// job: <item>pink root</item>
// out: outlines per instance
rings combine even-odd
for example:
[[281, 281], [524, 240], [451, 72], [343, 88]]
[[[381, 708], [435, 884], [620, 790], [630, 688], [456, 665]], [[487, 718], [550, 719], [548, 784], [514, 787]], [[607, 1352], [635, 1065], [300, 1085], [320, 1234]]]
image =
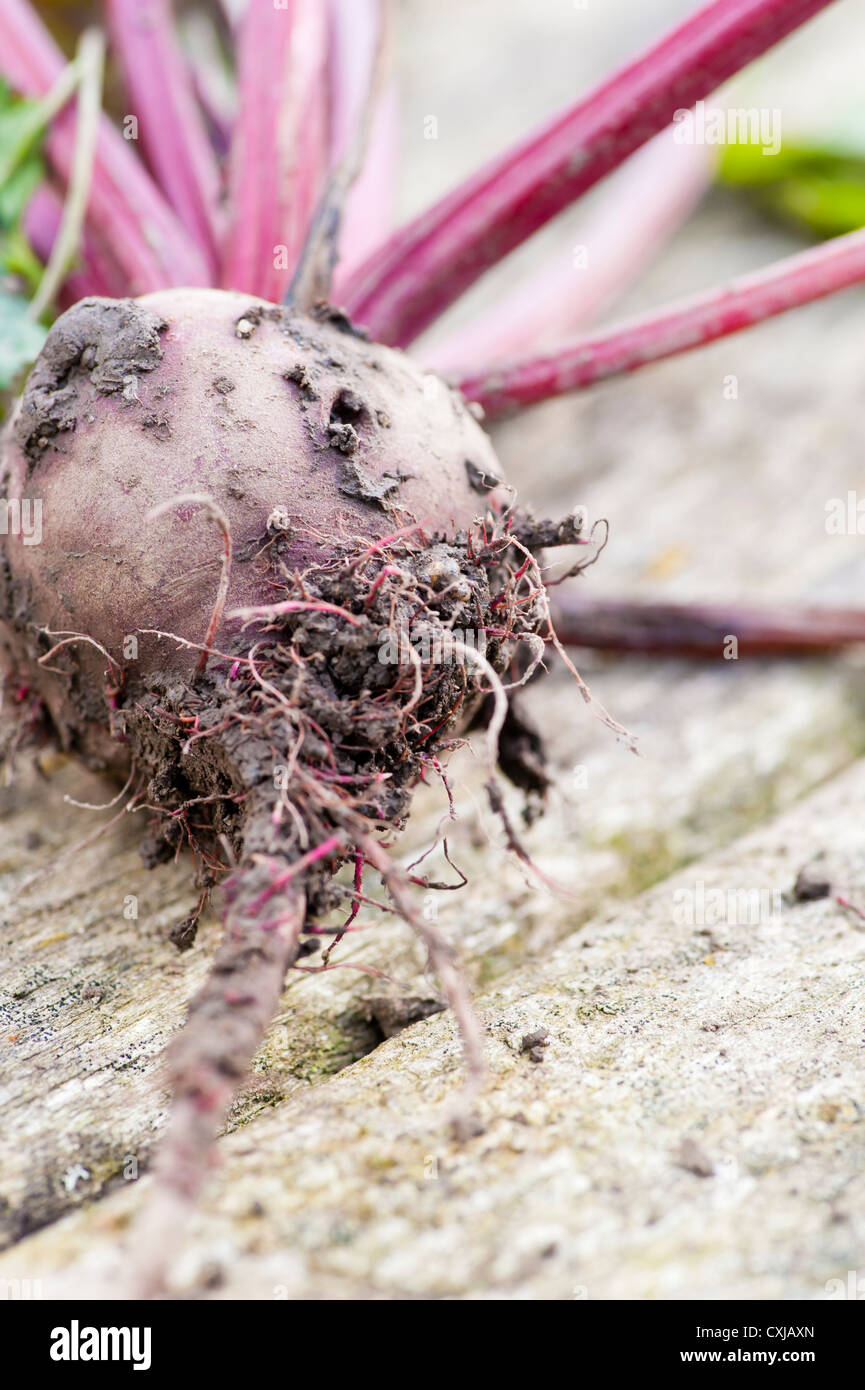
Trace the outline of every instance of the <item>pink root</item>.
[[148, 1298], [163, 1294], [170, 1268], [211, 1165], [214, 1144], [230, 1105], [277, 1010], [286, 973], [297, 957], [305, 913], [305, 895], [292, 884], [281, 891], [279, 924], [265, 931], [256, 911], [258, 871], [245, 868], [229, 880], [224, 938], [207, 980], [190, 1004], [186, 1023], [168, 1053], [173, 1087], [173, 1105], [154, 1167], [152, 1189], [129, 1238], [135, 1265], [135, 1298]]

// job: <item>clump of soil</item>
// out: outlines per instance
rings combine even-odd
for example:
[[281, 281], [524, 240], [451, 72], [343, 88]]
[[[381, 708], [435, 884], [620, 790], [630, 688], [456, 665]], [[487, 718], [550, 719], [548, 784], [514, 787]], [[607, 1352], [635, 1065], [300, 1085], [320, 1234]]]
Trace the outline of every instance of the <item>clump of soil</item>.
[[[195, 683], [156, 674], [132, 700], [119, 697], [114, 730], [134, 748], [135, 795], [159, 813], [144, 853], [151, 864], [172, 856], [185, 840], [197, 856], [201, 886], [209, 888], [243, 856], [297, 863], [315, 846], [339, 838], [332, 851], [303, 872], [307, 903], [306, 930], [313, 932], [345, 899], [346, 889], [333, 883], [333, 868], [355, 852], [358, 836], [405, 825], [413, 789], [427, 770], [435, 776], [459, 729], [495, 718], [489, 678], [510, 673], [523, 640], [536, 647], [545, 609], [527, 574], [514, 581], [526, 558], [508, 528], [490, 525], [446, 542], [417, 533], [380, 546], [344, 545], [330, 563], [277, 583], [285, 537], [278, 531], [265, 547], [274, 581], [274, 602], [250, 620], [257, 626], [244, 655], [212, 661]], [[536, 733], [510, 717], [504, 741], [515, 780], [536, 791], [544, 786], [541, 743]], [[192, 944], [191, 924], [183, 924], [182, 945]]]

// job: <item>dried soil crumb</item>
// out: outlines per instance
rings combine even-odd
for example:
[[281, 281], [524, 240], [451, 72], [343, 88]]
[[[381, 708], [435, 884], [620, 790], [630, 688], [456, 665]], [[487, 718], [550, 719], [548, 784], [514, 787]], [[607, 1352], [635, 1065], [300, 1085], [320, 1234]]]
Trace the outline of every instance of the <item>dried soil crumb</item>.
[[682, 1143], [675, 1157], [675, 1161], [678, 1166], [702, 1178], [712, 1177], [715, 1171], [713, 1162], [698, 1143], [693, 1138], [685, 1138]]
[[367, 1017], [375, 1021], [385, 1038], [393, 1037], [411, 1025], [445, 1010], [447, 1006], [442, 999], [435, 997], [405, 996], [394, 998], [387, 996], [375, 996], [367, 1000]]
[[829, 896], [832, 890], [831, 882], [826, 876], [825, 871], [814, 863], [802, 866], [797, 875], [793, 891], [794, 899], [798, 902], [814, 901]]
[[541, 1027], [526, 1034], [522, 1037], [520, 1047], [521, 1053], [527, 1053], [530, 1061], [534, 1063], [540, 1063], [544, 1060], [545, 1050], [550, 1044], [550, 1030]]

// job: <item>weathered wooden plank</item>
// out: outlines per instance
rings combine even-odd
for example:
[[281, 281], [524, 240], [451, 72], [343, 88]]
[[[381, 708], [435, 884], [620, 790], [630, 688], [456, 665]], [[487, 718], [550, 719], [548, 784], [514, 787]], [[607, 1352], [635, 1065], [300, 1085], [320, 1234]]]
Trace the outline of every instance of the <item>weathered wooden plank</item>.
[[[533, 1298], [822, 1297], [857, 1264], [865, 1231], [865, 1114], [862, 1109], [865, 935], [861, 924], [830, 897], [796, 902], [790, 892], [800, 868], [824, 850], [820, 872], [865, 901], [859, 809], [865, 797], [865, 764], [861, 762], [776, 821], [675, 876], [563, 943], [535, 966], [523, 966], [478, 1000], [493, 1081], [483, 1104], [486, 1131], [462, 1146], [448, 1138], [443, 1115], [459, 1079], [459, 1047], [451, 1017], [441, 1014], [398, 1035], [339, 1076], [291, 1097], [222, 1142], [222, 1162], [175, 1277], [175, 1289], [215, 1297], [512, 1297]], [[0, 1258], [0, 1278], [41, 1278], [46, 1297], [110, 1273], [129, 1214], [143, 1195], [148, 1179], [32, 1237]], [[538, 1066], [522, 1050], [524, 1036], [540, 1028], [550, 1032]]]

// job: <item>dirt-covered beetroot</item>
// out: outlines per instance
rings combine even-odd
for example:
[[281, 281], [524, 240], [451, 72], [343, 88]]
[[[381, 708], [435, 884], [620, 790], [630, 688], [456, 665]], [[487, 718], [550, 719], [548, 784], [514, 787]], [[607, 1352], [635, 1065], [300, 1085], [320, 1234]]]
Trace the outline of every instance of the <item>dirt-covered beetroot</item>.
[[[501, 675], [513, 671], [521, 643], [538, 659], [548, 610], [534, 553], [538, 546], [575, 541], [579, 523], [537, 524], [513, 512], [491, 445], [459, 396], [395, 351], [369, 343], [339, 314], [325, 308], [310, 317], [223, 291], [180, 290], [128, 301], [84, 300], [54, 324], [4, 441], [3, 484], [7, 499], [28, 497], [42, 503], [42, 543], [9, 536], [3, 565], [0, 616], [5, 674], [39, 701], [67, 747], [127, 774], [130, 802], [153, 812], [145, 856], [154, 865], [187, 842], [195, 855], [202, 903], [215, 885], [223, 887], [226, 932], [209, 981], [195, 1001], [170, 1059], [175, 1103], [137, 1256], [142, 1290], [158, 1289], [182, 1214], [206, 1173], [208, 1149], [276, 1007], [286, 969], [304, 952], [349, 926], [364, 895], [364, 868], [376, 874], [423, 938], [462, 1025], [471, 1074], [481, 1055], [468, 1003], [449, 949], [417, 911], [382, 841], [405, 822], [414, 786], [425, 771], [436, 777], [455, 730], [485, 719], [491, 753], [530, 790], [545, 785], [536, 736], [509, 715]], [[192, 918], [175, 933], [180, 946], [195, 936]], [[490, 801], [505, 816], [491, 772]]]
[[[431, 534], [463, 530], [485, 510], [485, 480], [498, 474], [491, 445], [457, 394], [398, 352], [369, 343], [336, 314], [314, 319], [227, 291], [189, 289], [152, 294], [136, 301], [85, 300], [59, 318], [33, 371], [4, 450], [4, 497], [41, 499], [45, 544], [8, 537], [9, 582], [3, 612], [21, 619], [12, 640], [18, 672], [31, 678], [40, 651], [33, 627], [87, 634], [122, 662], [124, 639], [138, 629], [163, 629], [200, 642], [207, 631], [223, 560], [223, 539], [206, 510], [191, 502], [150, 520], [152, 509], [173, 497], [206, 494], [229, 521], [233, 551], [226, 611], [273, 599], [272, 579], [259, 555], [278, 529], [280, 565], [291, 572], [322, 561], [335, 543], [357, 536], [369, 541], [417, 521]], [[39, 670], [38, 686], [68, 744], [115, 759], [119, 748], [100, 737], [105, 714], [92, 703], [105, 658], [81, 643], [69, 654], [84, 676], [80, 683]], [[195, 654], [166, 640], [140, 635], [132, 673], [194, 670]], [[239, 625], [223, 621], [215, 645], [226, 645]]]

